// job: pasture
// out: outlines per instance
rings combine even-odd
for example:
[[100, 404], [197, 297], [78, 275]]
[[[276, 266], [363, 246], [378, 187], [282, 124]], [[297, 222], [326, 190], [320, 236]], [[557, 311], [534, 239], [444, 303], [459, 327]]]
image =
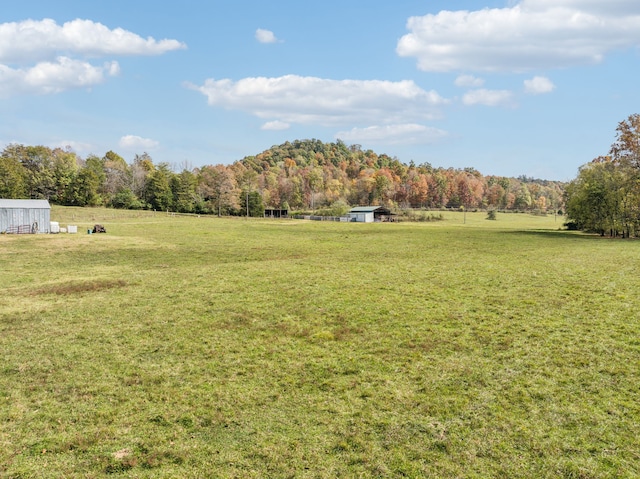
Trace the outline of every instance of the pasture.
[[[158, 213], [53, 207], [52, 220], [79, 226], [77, 235], [0, 236], [0, 476], [9, 478], [110, 477], [163, 478], [332, 478], [339, 477], [422, 478], [619, 478], [640, 476], [640, 243], [560, 231], [562, 218], [499, 213], [496, 222], [476, 213], [447, 213], [445, 221], [433, 223], [359, 224], [280, 220], [171, 217]], [[85, 234], [94, 223], [104, 224], [108, 234]]]

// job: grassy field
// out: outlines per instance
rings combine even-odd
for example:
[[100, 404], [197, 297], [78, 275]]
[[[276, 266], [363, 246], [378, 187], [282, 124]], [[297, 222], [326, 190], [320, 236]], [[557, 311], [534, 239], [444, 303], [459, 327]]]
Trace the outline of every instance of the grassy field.
[[[177, 217], [154, 213], [54, 208], [51, 219], [80, 226], [76, 235], [0, 236], [0, 478], [105, 477], [168, 478], [332, 478], [339, 477], [424, 478], [628, 478], [640, 476], [640, 243], [559, 231], [562, 218], [499, 214], [496, 222], [479, 213], [449, 213], [438, 223], [367, 224]], [[95, 222], [106, 225], [107, 234], [85, 234]]]

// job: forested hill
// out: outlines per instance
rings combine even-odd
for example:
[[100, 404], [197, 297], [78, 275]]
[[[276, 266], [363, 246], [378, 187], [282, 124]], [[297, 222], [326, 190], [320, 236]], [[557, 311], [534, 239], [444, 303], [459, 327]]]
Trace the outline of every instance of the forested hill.
[[323, 166], [330, 164], [337, 167], [343, 162], [354, 162], [365, 163], [369, 160], [374, 160], [376, 165], [370, 165], [378, 168], [390, 166], [391, 161], [401, 165], [399, 161], [391, 158], [386, 154], [377, 155], [370, 150], [363, 152], [359, 144], [347, 146], [343, 141], [339, 140], [335, 143], [325, 143], [316, 139], [310, 140], [297, 140], [274, 146], [255, 156], [246, 157], [242, 160], [245, 165], [250, 166], [259, 171], [268, 167], [274, 167], [288, 159], [293, 160], [299, 168], [310, 165]]
[[248, 200], [250, 213], [259, 214], [262, 207], [285, 208], [292, 210], [344, 209], [350, 205], [366, 205], [381, 204], [394, 208], [459, 208], [490, 208], [545, 211], [562, 208], [563, 183], [523, 177], [515, 178], [484, 176], [475, 169], [434, 168], [429, 164], [406, 164], [395, 158], [340, 141], [328, 143], [313, 139], [287, 142], [228, 165], [219, 164], [179, 170], [167, 163], [155, 163], [148, 153], [137, 155], [129, 162], [111, 150], [102, 157], [91, 155], [83, 159], [69, 149], [10, 144], [0, 154], [0, 198], [45, 198], [56, 204], [83, 206], [101, 205], [119, 208], [145, 208], [167, 211], [230, 214], [246, 214]]
[[259, 177], [259, 182], [267, 203], [273, 207], [285, 203], [295, 209], [310, 204], [309, 196], [313, 196], [315, 204], [328, 204], [341, 200], [349, 204], [369, 204], [378, 203], [400, 206], [440, 208], [465, 206], [473, 208], [485, 207], [523, 210], [532, 209], [544, 210], [561, 207], [564, 183], [525, 177], [512, 178], [493, 176], [484, 176], [474, 168], [435, 168], [428, 163], [416, 165], [412, 162], [405, 164], [396, 158], [361, 149], [360, 145], [347, 145], [339, 140], [334, 143], [325, 143], [316, 139], [294, 141], [275, 146], [255, 156], [248, 156], [239, 162], [242, 166], [255, 172]]

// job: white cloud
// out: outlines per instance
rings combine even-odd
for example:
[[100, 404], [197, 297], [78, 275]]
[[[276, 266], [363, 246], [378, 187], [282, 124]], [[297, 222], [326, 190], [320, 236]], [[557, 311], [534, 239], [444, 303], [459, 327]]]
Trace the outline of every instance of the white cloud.
[[238, 81], [209, 79], [201, 86], [187, 84], [188, 87], [198, 91], [207, 97], [209, 105], [227, 109], [245, 111], [260, 118], [277, 120], [285, 123], [312, 124], [331, 126], [367, 122], [388, 124], [404, 123], [433, 118], [439, 116], [438, 107], [449, 102], [434, 91], [426, 91], [416, 85], [413, 81], [337, 80], [287, 75], [274, 78], [246, 78]]
[[150, 150], [156, 148], [159, 144], [159, 142], [151, 139], [143, 138], [139, 136], [133, 135], [127, 135], [120, 138], [119, 142], [119, 146], [124, 149], [133, 150]]
[[89, 88], [105, 81], [106, 77], [119, 75], [121, 66], [115, 61], [108, 61], [99, 66], [91, 63], [86, 59], [91, 58], [118, 55], [155, 55], [187, 47], [176, 40], [164, 40], [156, 41], [152, 36], [145, 39], [134, 33], [118, 28], [112, 30], [101, 24], [88, 20], [79, 19], [59, 25], [53, 19], [29, 20], [0, 24], [0, 98], [15, 94], [49, 94], [77, 88]]
[[532, 10], [546, 10], [550, 8], [557, 7], [570, 8], [580, 10], [588, 11], [593, 13], [602, 14], [629, 15], [640, 14], [640, 4], [634, 0], [608, 0], [604, 1], [600, 0], [523, 0], [515, 3], [520, 3], [528, 8]]
[[281, 130], [285, 130], [290, 128], [290, 125], [291, 124], [277, 120], [275, 121], [271, 121], [266, 123], [261, 126], [261, 130], [276, 131]]
[[350, 130], [338, 132], [334, 137], [350, 142], [373, 144], [377, 143], [392, 144], [418, 144], [433, 143], [447, 136], [447, 132], [443, 130], [418, 124], [400, 124], [392, 125], [372, 126], [364, 128], [354, 128]]
[[77, 88], [89, 88], [104, 82], [106, 76], [113, 76], [119, 74], [119, 66], [117, 62], [108, 62], [101, 66], [94, 66], [89, 63], [64, 57], [59, 57], [53, 62], [41, 62], [30, 68], [16, 69], [0, 64], [0, 97], [7, 97], [14, 94], [50, 94]]
[[88, 57], [98, 57], [120, 55], [158, 55], [174, 50], [186, 48], [185, 44], [173, 39], [156, 40], [151, 37], [143, 38], [136, 34], [120, 28], [110, 29], [102, 24], [87, 20], [78, 19], [59, 25], [52, 19], [30, 20], [0, 24], [0, 62], [6, 64], [16, 63], [20, 64], [56, 58], [61, 55], [66, 56], [78, 55]]
[[117, 76], [121, 73], [120, 67], [118, 62], [114, 61], [105, 64], [105, 66], [108, 66], [108, 72], [110, 76]]
[[261, 43], [276, 43], [280, 42], [272, 31], [258, 28], [255, 33], [255, 38]]
[[496, 106], [513, 106], [514, 103], [513, 98], [513, 93], [508, 90], [499, 90], [477, 89], [468, 92], [464, 95], [462, 100], [465, 105], [473, 106], [473, 105]]
[[524, 80], [525, 92], [531, 94], [540, 94], [549, 93], [553, 91], [556, 87], [548, 78], [540, 76], [536, 76], [529, 80]]
[[52, 147], [66, 149], [70, 148], [74, 152], [80, 155], [85, 155], [90, 153], [95, 150], [95, 146], [91, 144], [72, 140], [62, 140], [64, 141], [59, 141], [52, 145]]
[[457, 77], [454, 83], [456, 86], [460, 87], [475, 88], [480, 87], [484, 85], [484, 79], [480, 78], [470, 75], [462, 75]]
[[408, 19], [407, 28], [410, 32], [398, 40], [397, 53], [401, 56], [416, 57], [419, 68], [426, 71], [448, 71], [465, 70], [521, 72], [533, 69], [552, 68], [600, 62], [607, 53], [640, 45], [640, 2], [632, 0], [524, 0], [509, 7], [477, 10], [446, 11]]

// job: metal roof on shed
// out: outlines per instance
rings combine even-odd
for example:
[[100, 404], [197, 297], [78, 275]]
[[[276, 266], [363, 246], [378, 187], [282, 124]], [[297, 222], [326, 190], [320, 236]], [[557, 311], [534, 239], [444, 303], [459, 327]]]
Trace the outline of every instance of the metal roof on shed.
[[0, 208], [21, 208], [44, 209], [50, 209], [50, 203], [46, 200], [41, 200], [19, 199], [0, 199]]
[[374, 212], [380, 208], [384, 209], [383, 207], [379, 206], [369, 206], [365, 207], [355, 207], [350, 210], [351, 213], [365, 213]]

